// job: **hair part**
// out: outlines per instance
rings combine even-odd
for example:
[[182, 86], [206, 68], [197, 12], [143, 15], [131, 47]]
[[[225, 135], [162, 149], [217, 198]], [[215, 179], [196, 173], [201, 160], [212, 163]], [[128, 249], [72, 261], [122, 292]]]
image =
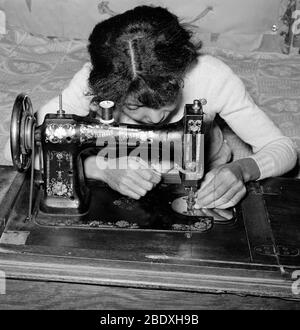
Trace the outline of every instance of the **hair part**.
[[160, 108], [174, 102], [178, 95], [184, 74], [190, 64], [196, 60], [201, 45], [195, 46], [190, 40], [192, 35], [180, 25], [177, 17], [164, 8], [158, 7], [140, 6], [115, 16], [96, 25], [89, 38], [88, 50], [91, 58], [92, 68], [89, 78], [90, 87], [98, 100], [111, 99], [117, 104], [121, 104], [129, 97], [135, 100], [142, 106], [153, 108]]

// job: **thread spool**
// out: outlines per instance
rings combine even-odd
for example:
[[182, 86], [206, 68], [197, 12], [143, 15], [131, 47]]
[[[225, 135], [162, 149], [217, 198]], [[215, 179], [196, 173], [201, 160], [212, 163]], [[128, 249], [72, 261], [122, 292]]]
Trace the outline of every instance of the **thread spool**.
[[114, 106], [114, 102], [112, 101], [106, 100], [99, 103], [100, 109], [100, 120], [102, 123], [109, 124], [113, 122], [114, 122], [113, 114]]

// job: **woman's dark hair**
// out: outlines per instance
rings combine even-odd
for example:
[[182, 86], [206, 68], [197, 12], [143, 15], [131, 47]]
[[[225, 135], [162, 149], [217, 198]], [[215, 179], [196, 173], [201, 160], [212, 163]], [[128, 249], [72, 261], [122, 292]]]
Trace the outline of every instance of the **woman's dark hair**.
[[122, 104], [128, 97], [136, 104], [156, 109], [172, 103], [177, 98], [183, 76], [187, 68], [198, 56], [198, 48], [190, 40], [191, 34], [181, 26], [177, 17], [164, 8], [158, 7], [140, 6], [97, 24], [90, 35], [88, 49], [91, 58], [92, 68], [89, 78], [90, 87], [97, 100], [111, 100], [118, 104]]

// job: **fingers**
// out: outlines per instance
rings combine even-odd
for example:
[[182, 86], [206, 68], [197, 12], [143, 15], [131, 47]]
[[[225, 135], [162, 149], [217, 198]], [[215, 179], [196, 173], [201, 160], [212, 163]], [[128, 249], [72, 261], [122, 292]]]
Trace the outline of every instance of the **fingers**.
[[117, 163], [115, 159], [109, 159], [105, 164], [103, 179], [112, 189], [116, 190], [122, 194], [135, 199], [138, 199], [146, 195], [147, 192], [153, 189], [153, 187], [161, 181], [161, 174], [153, 169], [149, 167], [148, 163], [147, 163], [138, 157], [120, 157]]
[[132, 178], [125, 177], [120, 181], [118, 189], [119, 187], [119, 192], [123, 194], [131, 197], [135, 199], [139, 199], [140, 197], [145, 196], [148, 190], [141, 185], [135, 182]]
[[[233, 214], [232, 210], [220, 209], [214, 209], [214, 212], [221, 217], [225, 219], [230, 220], [233, 218]], [[210, 209], [205, 209], [208, 210]]]
[[138, 171], [128, 171], [128, 175], [124, 178], [125, 182], [129, 185], [138, 186], [146, 191], [150, 191], [153, 188], [154, 184], [154, 183], [149, 180], [143, 178]]
[[215, 171], [211, 171], [209, 172], [205, 175], [204, 179], [201, 184], [200, 192], [204, 190], [211, 182], [215, 177]]
[[216, 187], [216, 175], [215, 171], [211, 171], [205, 175], [204, 180], [202, 181], [200, 189], [199, 189], [197, 194], [200, 201], [201, 200], [205, 198], [205, 197], [213, 192]]
[[234, 206], [245, 196], [246, 192], [246, 188], [244, 186], [243, 188], [231, 197], [224, 196], [224, 197], [219, 199], [216, 203], [212, 203], [212, 204], [207, 206], [207, 208], [211, 208], [226, 209]]
[[146, 195], [147, 192], [153, 189], [154, 185], [160, 182], [161, 178], [161, 175], [155, 171], [149, 168], [148, 164], [139, 158], [137, 157], [128, 157], [128, 168], [122, 171], [117, 171], [120, 176], [118, 180], [117, 190], [121, 193], [135, 199], [138, 199]]
[[129, 168], [137, 170], [137, 173], [144, 179], [151, 182], [156, 185], [157, 184], [161, 181], [161, 173], [160, 173], [154, 169], [150, 168], [149, 167], [148, 163], [145, 162], [145, 161], [138, 157], [129, 157], [128, 160]]
[[201, 207], [206, 207], [206, 206], [222, 196], [227, 191], [230, 186], [225, 180], [225, 178], [223, 182], [219, 175], [219, 177], [212, 174], [211, 174], [208, 180], [204, 180], [203, 184], [202, 184], [200, 189], [197, 194], [197, 204]]
[[[231, 212], [228, 210], [212, 209], [208, 209], [205, 208], [201, 209], [204, 215], [208, 216], [213, 217], [215, 221], [222, 221], [231, 220], [233, 216], [232, 212]], [[224, 213], [221, 212], [223, 211]]]
[[204, 208], [219, 208], [224, 209], [236, 205], [246, 193], [246, 189], [242, 180], [230, 170], [230, 168], [223, 167], [217, 171], [213, 171], [209, 173], [209, 177], [204, 179], [203, 183], [197, 195], [197, 207]]
[[140, 169], [142, 170], [137, 171], [138, 175], [145, 180], [152, 182], [154, 184], [158, 184], [161, 180], [161, 175], [158, 173], [150, 169], [148, 170], [144, 170]]
[[197, 215], [210, 216], [211, 216], [215, 219], [224, 218], [222, 219], [231, 220], [233, 217], [233, 213], [231, 210], [215, 208], [214, 209], [202, 208], [200, 210], [198, 205], [195, 205], [195, 209], [197, 210]]
[[235, 196], [242, 190], [244, 189], [244, 186], [239, 184], [229, 186], [224, 183], [224, 184], [220, 186], [212, 193], [208, 195], [204, 199], [200, 200], [202, 207], [211, 208], [219, 208], [221, 204], [222, 205], [226, 203], [228, 203], [235, 200]]

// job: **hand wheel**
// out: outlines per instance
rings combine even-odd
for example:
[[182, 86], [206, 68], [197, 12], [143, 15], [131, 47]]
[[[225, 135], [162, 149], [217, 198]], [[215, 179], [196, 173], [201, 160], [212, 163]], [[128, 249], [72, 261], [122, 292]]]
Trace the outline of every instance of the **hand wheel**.
[[33, 148], [34, 138], [35, 118], [33, 114], [32, 104], [30, 99], [27, 95], [23, 94], [19, 94], [15, 100], [12, 112], [10, 130], [10, 137], [11, 151], [13, 163], [15, 167], [19, 172], [23, 172], [27, 171], [31, 164], [32, 146]]

